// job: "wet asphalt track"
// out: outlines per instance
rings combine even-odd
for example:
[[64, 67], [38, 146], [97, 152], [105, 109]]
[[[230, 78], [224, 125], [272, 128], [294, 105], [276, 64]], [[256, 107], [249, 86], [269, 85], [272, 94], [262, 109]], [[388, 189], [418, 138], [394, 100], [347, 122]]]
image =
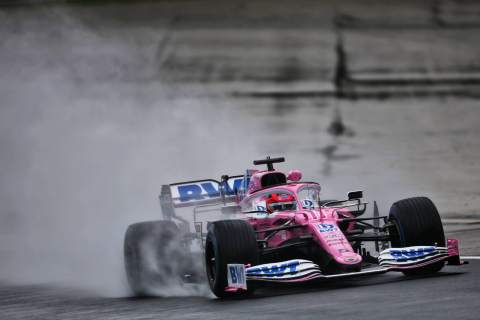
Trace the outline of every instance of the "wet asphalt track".
[[43, 286], [0, 286], [0, 319], [7, 319], [404, 319], [408, 317], [412, 319], [478, 319], [480, 292], [480, 260], [472, 260], [469, 265], [458, 267], [446, 267], [437, 275], [425, 277], [405, 277], [399, 273], [395, 273], [338, 281], [330, 281], [292, 287], [271, 287], [259, 289], [253, 298], [242, 300], [220, 300], [206, 297], [142, 298], [118, 298], [82, 297], [84, 293]]

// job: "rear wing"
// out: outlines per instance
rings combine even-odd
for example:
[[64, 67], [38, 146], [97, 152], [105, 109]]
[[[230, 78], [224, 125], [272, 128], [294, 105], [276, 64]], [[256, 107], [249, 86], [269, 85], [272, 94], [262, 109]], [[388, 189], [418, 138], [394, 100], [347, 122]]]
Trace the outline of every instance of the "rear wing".
[[233, 176], [222, 176], [221, 181], [213, 179], [197, 180], [174, 183], [166, 185], [162, 185], [161, 191], [159, 198], [162, 213], [165, 218], [171, 218], [175, 216], [175, 208], [189, 207], [208, 204], [230, 203], [235, 201], [237, 192], [242, 189], [245, 190], [248, 184], [248, 181], [245, 182], [244, 175], [237, 175]]

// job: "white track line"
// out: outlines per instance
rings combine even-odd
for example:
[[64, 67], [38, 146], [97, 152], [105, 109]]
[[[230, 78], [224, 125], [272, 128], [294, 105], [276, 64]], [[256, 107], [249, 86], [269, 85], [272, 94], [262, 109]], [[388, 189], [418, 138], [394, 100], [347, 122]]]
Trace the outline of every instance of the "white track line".
[[461, 256], [461, 259], [472, 260], [480, 260], [480, 256]]

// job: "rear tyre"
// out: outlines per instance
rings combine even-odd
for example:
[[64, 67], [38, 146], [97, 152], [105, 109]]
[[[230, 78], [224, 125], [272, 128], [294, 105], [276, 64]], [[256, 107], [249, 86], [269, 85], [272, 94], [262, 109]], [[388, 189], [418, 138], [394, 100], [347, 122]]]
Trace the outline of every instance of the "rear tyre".
[[[423, 197], [415, 197], [397, 201], [391, 206], [389, 214], [389, 220], [393, 225], [389, 231], [391, 239], [391, 247], [424, 246], [445, 246], [445, 238], [442, 224], [440, 216], [434, 204], [429, 198]], [[407, 275], [423, 275], [437, 272], [444, 266], [444, 262], [442, 261], [437, 263], [427, 266], [421, 268], [403, 271]]]
[[[207, 278], [212, 292], [218, 297], [222, 298], [232, 296], [237, 296], [246, 293], [242, 292], [233, 294], [224, 291], [228, 284], [227, 275], [227, 264], [231, 263], [240, 264], [249, 264], [254, 265], [258, 264], [259, 258], [258, 248], [255, 233], [251, 225], [242, 220], [224, 220], [214, 222], [209, 224], [205, 247], [205, 261]], [[247, 294], [253, 293], [254, 289], [253, 284], [249, 284]]]
[[126, 232], [124, 242], [124, 260], [127, 279], [130, 286], [135, 295], [142, 296], [155, 295], [162, 292], [161, 291], [166, 285], [181, 281], [190, 257], [187, 248], [182, 242], [181, 236], [178, 227], [171, 221], [149, 221], [130, 225]]

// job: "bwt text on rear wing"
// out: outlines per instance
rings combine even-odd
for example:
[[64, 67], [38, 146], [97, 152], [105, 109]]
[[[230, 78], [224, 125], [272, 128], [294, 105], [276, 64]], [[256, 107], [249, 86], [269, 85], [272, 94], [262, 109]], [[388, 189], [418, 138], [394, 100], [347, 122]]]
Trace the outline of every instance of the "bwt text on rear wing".
[[195, 206], [209, 204], [223, 203], [225, 204], [234, 202], [238, 190], [245, 190], [248, 184], [243, 175], [237, 175], [233, 176], [223, 176], [221, 181], [213, 179], [197, 180], [181, 182], [164, 185], [163, 184], [159, 198], [163, 216], [175, 216], [174, 209], [178, 208]]

